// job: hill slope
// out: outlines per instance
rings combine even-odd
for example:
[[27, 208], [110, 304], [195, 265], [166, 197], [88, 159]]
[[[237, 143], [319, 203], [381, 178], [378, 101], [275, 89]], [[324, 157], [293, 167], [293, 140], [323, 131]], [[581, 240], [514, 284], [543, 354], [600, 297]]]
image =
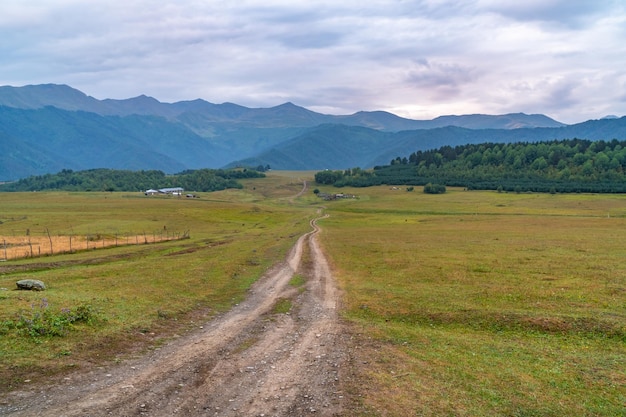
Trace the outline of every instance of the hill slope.
[[312, 129], [255, 157], [231, 163], [231, 166], [239, 165], [252, 166], [269, 164], [272, 168], [293, 170], [304, 169], [343, 169], [356, 167], [367, 168], [387, 164], [396, 157], [406, 157], [414, 151], [434, 149], [446, 145], [455, 146], [488, 142], [501, 143], [549, 141], [575, 138], [595, 140], [626, 140], [626, 116], [618, 119], [597, 120], [558, 128], [482, 129], [476, 130], [451, 126], [433, 129], [396, 132], [383, 132], [367, 128], [336, 125], [327, 125]]
[[0, 154], [0, 179], [13, 180], [26, 176], [55, 172], [65, 168], [77, 170], [93, 168], [140, 169], [156, 169], [168, 172], [176, 172], [188, 168], [197, 168], [219, 164], [219, 152], [204, 139], [196, 135], [183, 126], [167, 122], [163, 118], [132, 116], [125, 117], [102, 116], [92, 113], [66, 111], [51, 107], [34, 110], [24, 110], [5, 107], [0, 107], [0, 145], [5, 151]]

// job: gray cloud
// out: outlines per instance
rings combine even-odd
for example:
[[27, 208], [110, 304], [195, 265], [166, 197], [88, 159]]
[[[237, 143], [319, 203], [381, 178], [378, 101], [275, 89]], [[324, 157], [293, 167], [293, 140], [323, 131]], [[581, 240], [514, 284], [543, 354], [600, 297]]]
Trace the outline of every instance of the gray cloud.
[[210, 1], [178, 0], [94, 0], [87, 2], [80, 0], [5, 0], [0, 18], [0, 84], [19, 85], [54, 82], [68, 84], [98, 98], [126, 98], [145, 93], [165, 102], [201, 98], [215, 102], [229, 101], [256, 107], [272, 106], [288, 101], [327, 112], [348, 113], [360, 110], [390, 110], [407, 117], [428, 118], [442, 114], [522, 112], [542, 112], [569, 123], [626, 111], [625, 95], [626, 72], [626, 12], [620, 1], [530, 0], [521, 3], [492, 0], [399, 0], [347, 1], [323, 0], [314, 2], [274, 0]]
[[440, 99], [446, 96], [453, 97], [459, 93], [462, 86], [474, 80], [474, 70], [454, 63], [446, 63], [436, 62], [432, 63], [425, 59], [418, 59], [414, 68], [410, 70], [406, 80], [417, 88], [428, 91], [434, 89], [438, 91], [446, 91], [447, 93], [442, 96], [436, 93], [436, 97]]

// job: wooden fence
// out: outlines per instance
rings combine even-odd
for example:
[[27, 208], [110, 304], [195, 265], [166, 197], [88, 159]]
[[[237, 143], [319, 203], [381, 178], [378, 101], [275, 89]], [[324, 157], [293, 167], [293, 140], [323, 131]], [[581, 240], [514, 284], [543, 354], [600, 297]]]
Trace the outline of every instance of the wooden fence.
[[151, 244], [162, 242], [189, 238], [189, 232], [179, 233], [172, 233], [168, 231], [137, 234], [120, 234], [110, 235], [99, 234], [77, 235], [52, 235], [46, 230], [42, 236], [27, 235], [17, 236], [0, 236], [0, 261], [5, 261], [31, 257], [35, 257], [89, 250], [128, 245]]

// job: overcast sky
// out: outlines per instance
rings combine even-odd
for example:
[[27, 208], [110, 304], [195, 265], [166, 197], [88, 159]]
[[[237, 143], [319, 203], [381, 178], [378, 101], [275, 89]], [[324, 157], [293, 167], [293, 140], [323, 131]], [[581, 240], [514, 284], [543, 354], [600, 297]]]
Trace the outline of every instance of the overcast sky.
[[568, 124], [626, 112], [626, 1], [617, 0], [264, 0], [2, 0], [0, 6], [0, 84], [17, 86], [48, 83], [67, 84], [97, 98], [128, 98], [143, 94], [168, 102], [201, 98], [214, 103], [232, 102], [250, 107], [271, 107], [289, 101], [316, 111], [333, 114], [350, 114], [360, 110], [384, 110], [415, 119], [429, 119], [440, 115], [480, 113], [497, 114], [513, 112], [542, 113]]

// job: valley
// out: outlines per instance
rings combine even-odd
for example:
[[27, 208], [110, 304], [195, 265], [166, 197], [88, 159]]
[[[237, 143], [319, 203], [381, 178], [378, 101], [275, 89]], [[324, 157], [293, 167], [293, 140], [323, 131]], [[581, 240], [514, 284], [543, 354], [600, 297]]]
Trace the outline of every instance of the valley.
[[[147, 199], [128, 193], [8, 193], [2, 202], [1, 232], [37, 227], [110, 230], [161, 227], [190, 229], [190, 240], [131, 246], [7, 262], [0, 265], [0, 341], [1, 379], [0, 413], [4, 415], [174, 415], [340, 415], [344, 416], [463, 415], [619, 415], [623, 407], [625, 313], [623, 302], [626, 272], [621, 261], [626, 211], [623, 195], [502, 193], [451, 188], [439, 196], [385, 186], [341, 189], [357, 198], [326, 201], [316, 196], [310, 187], [312, 172], [272, 172], [265, 178], [242, 180], [243, 189], [201, 193], [194, 199]], [[78, 322], [62, 336], [28, 334], [7, 322], [49, 312], [53, 318], [63, 308], [74, 310], [87, 305], [93, 322]], [[28, 277], [42, 279], [49, 289], [42, 292], [12, 291], [15, 280]], [[322, 193], [332, 193], [335, 187], [316, 185]]]

